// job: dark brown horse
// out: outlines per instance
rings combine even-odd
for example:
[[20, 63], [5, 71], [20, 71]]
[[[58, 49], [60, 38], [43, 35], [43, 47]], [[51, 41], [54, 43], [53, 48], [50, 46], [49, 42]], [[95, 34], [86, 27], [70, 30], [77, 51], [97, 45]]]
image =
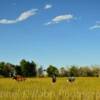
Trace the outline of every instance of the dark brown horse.
[[26, 79], [26, 78], [20, 75], [16, 75], [16, 76], [11, 77], [17, 81], [25, 81]]
[[52, 82], [55, 83], [56, 81], [56, 75], [53, 75], [52, 78]]

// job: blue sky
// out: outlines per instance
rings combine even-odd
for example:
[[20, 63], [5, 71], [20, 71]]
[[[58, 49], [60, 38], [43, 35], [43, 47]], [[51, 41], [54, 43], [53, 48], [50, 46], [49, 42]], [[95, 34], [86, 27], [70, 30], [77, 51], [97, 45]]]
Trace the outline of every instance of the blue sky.
[[25, 59], [30, 61], [33, 60], [40, 65], [42, 65], [46, 67], [50, 64], [52, 64], [59, 67], [64, 66], [76, 64], [74, 65], [85, 65], [100, 64], [100, 44], [99, 46], [100, 40], [100, 0], [0, 0], [0, 61], [3, 61], [10, 62], [14, 64], [18, 64], [20, 60], [24, 58]]

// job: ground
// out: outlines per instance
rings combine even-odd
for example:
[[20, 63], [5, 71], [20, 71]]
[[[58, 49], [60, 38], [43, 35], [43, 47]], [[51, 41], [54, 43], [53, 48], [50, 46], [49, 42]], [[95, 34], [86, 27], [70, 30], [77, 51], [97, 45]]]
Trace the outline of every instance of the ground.
[[26, 81], [18, 82], [17, 81], [10, 78], [0, 78], [0, 100], [100, 100], [100, 78], [84, 77], [86, 78], [79, 77], [81, 78], [76, 78], [76, 81], [72, 83], [68, 82], [67, 79], [68, 78], [57, 78], [57, 82], [53, 84], [51, 78], [27, 78], [27, 80]]

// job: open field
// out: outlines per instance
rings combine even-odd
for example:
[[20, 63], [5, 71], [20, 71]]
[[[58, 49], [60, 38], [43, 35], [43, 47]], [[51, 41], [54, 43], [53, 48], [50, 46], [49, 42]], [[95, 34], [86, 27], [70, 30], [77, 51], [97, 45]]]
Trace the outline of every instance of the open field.
[[100, 100], [100, 78], [76, 78], [76, 81], [73, 83], [71, 83], [67, 82], [67, 78], [57, 78], [57, 82], [56, 83], [52, 83], [51, 80], [51, 78], [29, 78], [25, 81], [21, 82], [18, 82], [9, 78], [0, 78], [0, 100]]

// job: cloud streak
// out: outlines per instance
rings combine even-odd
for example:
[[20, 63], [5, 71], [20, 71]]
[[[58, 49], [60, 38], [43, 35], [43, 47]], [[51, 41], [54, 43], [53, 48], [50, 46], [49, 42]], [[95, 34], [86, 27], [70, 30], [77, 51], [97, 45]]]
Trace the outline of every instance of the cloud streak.
[[26, 11], [20, 14], [20, 16], [13, 20], [7, 19], [0, 19], [0, 24], [13, 24], [26, 20], [30, 17], [36, 14], [37, 13], [37, 9], [33, 9]]
[[46, 5], [45, 5], [44, 9], [46, 10], [52, 8], [52, 5], [48, 4]]
[[49, 22], [45, 23], [45, 25], [55, 24], [65, 21], [69, 21], [75, 18], [74, 17], [74, 16], [70, 14], [66, 14], [64, 15], [60, 15], [55, 17]]
[[95, 25], [90, 27], [89, 29], [92, 30], [96, 29], [100, 29], [100, 21], [97, 21]]

